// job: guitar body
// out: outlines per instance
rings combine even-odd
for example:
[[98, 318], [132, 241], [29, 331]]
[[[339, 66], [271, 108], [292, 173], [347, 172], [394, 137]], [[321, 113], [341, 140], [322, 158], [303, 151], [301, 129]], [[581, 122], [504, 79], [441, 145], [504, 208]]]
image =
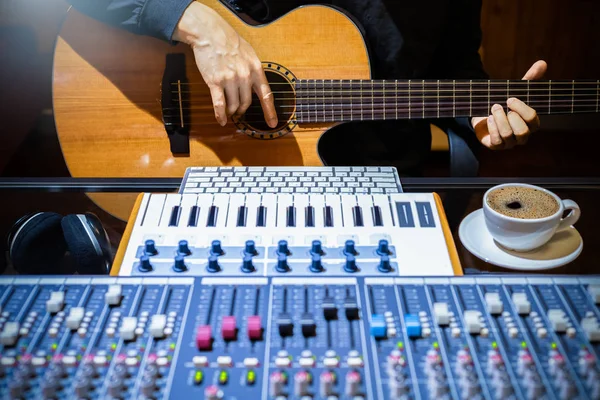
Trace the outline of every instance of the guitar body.
[[[188, 166], [269, 166], [274, 165], [307, 166], [322, 165], [317, 149], [319, 137], [335, 123], [307, 124], [293, 127], [291, 132], [266, 141], [244, 134], [232, 121], [224, 127], [216, 124], [210, 94], [199, 73], [189, 46], [182, 44], [174, 46], [156, 39], [132, 34], [123, 30], [111, 27], [71, 10], [60, 33], [55, 50], [53, 78], [53, 97], [56, 126], [60, 143], [67, 166], [72, 177], [182, 177]], [[297, 79], [370, 79], [369, 59], [365, 43], [357, 26], [344, 13], [325, 6], [307, 6], [296, 9], [270, 24], [256, 27], [247, 24], [217, 0], [200, 0], [214, 9], [233, 26], [236, 31], [251, 44], [262, 61], [275, 63], [290, 71]], [[184, 53], [186, 74], [190, 82], [192, 106], [189, 123], [189, 155], [173, 156], [162, 116], [161, 83], [165, 69], [166, 57], [168, 53]], [[135, 194], [104, 194], [89, 194], [97, 205], [120, 219], [127, 220], [135, 200]]]

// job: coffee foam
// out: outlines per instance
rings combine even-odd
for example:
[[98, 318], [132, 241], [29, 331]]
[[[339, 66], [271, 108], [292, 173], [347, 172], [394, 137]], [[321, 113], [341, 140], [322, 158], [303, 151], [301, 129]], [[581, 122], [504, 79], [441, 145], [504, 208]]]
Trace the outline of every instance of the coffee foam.
[[[538, 219], [547, 217], [555, 214], [559, 209], [559, 205], [554, 197], [542, 191], [533, 188], [517, 186], [506, 186], [494, 190], [489, 193], [487, 197], [487, 204], [494, 210], [506, 216], [523, 219]], [[516, 203], [520, 204], [520, 208], [512, 208], [508, 206]]]

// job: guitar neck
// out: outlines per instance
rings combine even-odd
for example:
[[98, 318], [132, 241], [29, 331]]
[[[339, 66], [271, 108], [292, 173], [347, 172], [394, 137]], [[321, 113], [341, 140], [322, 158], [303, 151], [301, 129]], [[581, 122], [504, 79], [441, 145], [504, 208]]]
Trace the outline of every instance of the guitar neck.
[[494, 104], [500, 104], [506, 109], [507, 98], [516, 97], [523, 101], [536, 110], [538, 114], [562, 114], [599, 112], [600, 88], [600, 80], [541, 81], [505, 80], [299, 80], [296, 84], [296, 118], [299, 123], [340, 122], [365, 120], [422, 119], [457, 117], [486, 116], [490, 114], [491, 108]]

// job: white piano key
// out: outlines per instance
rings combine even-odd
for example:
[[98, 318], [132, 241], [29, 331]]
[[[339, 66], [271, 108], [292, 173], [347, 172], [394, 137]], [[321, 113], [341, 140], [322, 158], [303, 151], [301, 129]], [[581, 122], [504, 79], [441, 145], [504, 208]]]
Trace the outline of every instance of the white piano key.
[[197, 196], [193, 195], [183, 194], [181, 200], [181, 212], [179, 222], [179, 227], [187, 227], [190, 219], [190, 214], [192, 207], [196, 205], [197, 201]]
[[374, 224], [372, 212], [373, 202], [372, 197], [367, 195], [357, 195], [358, 204], [362, 210], [363, 226], [367, 228], [373, 228]]
[[353, 209], [357, 204], [356, 195], [341, 195], [342, 208], [342, 212], [343, 226], [345, 227], [354, 228], [355, 226], [354, 222]]
[[383, 227], [390, 227], [394, 226], [390, 206], [389, 197], [385, 195], [375, 194], [372, 196], [374, 205], [376, 205], [380, 207], [383, 224]]
[[[218, 207], [217, 219], [215, 227], [220, 228], [224, 228], [226, 225], [227, 218], [229, 210], [228, 205], [229, 207], [229, 195], [220, 193], [214, 195], [213, 205]], [[235, 214], [237, 215], [237, 210], [235, 210]]]
[[325, 197], [325, 206], [331, 206], [333, 213], [333, 228], [339, 228], [343, 227], [342, 220], [342, 210], [341, 197], [343, 196], [337, 195], [333, 195], [327, 194]]
[[257, 219], [257, 212], [261, 202], [261, 195], [257, 194], [248, 194], [245, 199], [245, 203], [247, 208], [247, 214], [246, 227], [256, 227]]
[[265, 206], [266, 210], [266, 228], [275, 228], [277, 219], [277, 200], [278, 196], [274, 194], [262, 194], [261, 199], [261, 205]]
[[238, 212], [240, 207], [245, 205], [245, 198], [244, 194], [231, 194], [229, 200], [229, 212], [227, 216], [227, 223], [226, 221], [227, 228], [236, 228], [237, 226]]
[[[167, 194], [163, 207], [162, 215], [161, 217], [159, 226], [162, 228], [168, 228], [171, 219], [173, 208], [180, 205], [181, 199], [181, 194]], [[181, 217], [181, 213], [180, 213], [179, 217]]]
[[306, 208], [308, 205], [309, 196], [304, 194], [294, 194], [294, 205], [296, 208], [296, 227], [305, 227], [306, 221], [305, 223], [305, 218]]
[[166, 194], [152, 194], [149, 201], [142, 224], [142, 226], [149, 227], [158, 227], [161, 217], [163, 211], [163, 207], [166, 199]]
[[311, 195], [309, 199], [310, 205], [314, 207], [315, 219], [315, 228], [324, 228], [324, 196], [320, 195]]
[[200, 228], [205, 228], [206, 226], [209, 209], [213, 202], [213, 194], [202, 194], [198, 196], [198, 202], [197, 204], [200, 209], [199, 212], [198, 222], [197, 226]]
[[277, 219], [276, 224], [278, 228], [287, 228], [287, 217], [288, 207], [292, 206], [293, 195], [279, 195], [277, 198]]

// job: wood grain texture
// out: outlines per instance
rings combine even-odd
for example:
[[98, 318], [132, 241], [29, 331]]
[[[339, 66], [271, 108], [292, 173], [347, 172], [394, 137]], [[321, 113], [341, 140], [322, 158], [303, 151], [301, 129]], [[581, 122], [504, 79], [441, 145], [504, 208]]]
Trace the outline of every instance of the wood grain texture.
[[[203, 82], [188, 46], [181, 44], [174, 46], [152, 38], [138, 36], [104, 25], [72, 10], [65, 23], [57, 42], [54, 65], [53, 96], [56, 124], [62, 150], [71, 175], [75, 177], [182, 177], [187, 166], [244, 165], [322, 165], [317, 152], [317, 140], [332, 124], [296, 128], [293, 133], [274, 140], [258, 140], [238, 132], [233, 123], [221, 128], [215, 121], [209, 91], [205, 85], [192, 85], [194, 105], [202, 114], [192, 114], [190, 157], [173, 157], [161, 118], [160, 85], [165, 65], [165, 56], [169, 51], [186, 53], [187, 75], [191, 82]], [[216, 0], [201, 1], [216, 10], [252, 45], [260, 60], [277, 62], [288, 68], [300, 79], [370, 79], [368, 55], [360, 31], [343, 13], [321, 6], [308, 6], [297, 9], [268, 25], [255, 27], [246, 24]], [[133, 203], [104, 200], [108, 197], [94, 195], [93, 199], [104, 209], [119, 218], [126, 219]]]

